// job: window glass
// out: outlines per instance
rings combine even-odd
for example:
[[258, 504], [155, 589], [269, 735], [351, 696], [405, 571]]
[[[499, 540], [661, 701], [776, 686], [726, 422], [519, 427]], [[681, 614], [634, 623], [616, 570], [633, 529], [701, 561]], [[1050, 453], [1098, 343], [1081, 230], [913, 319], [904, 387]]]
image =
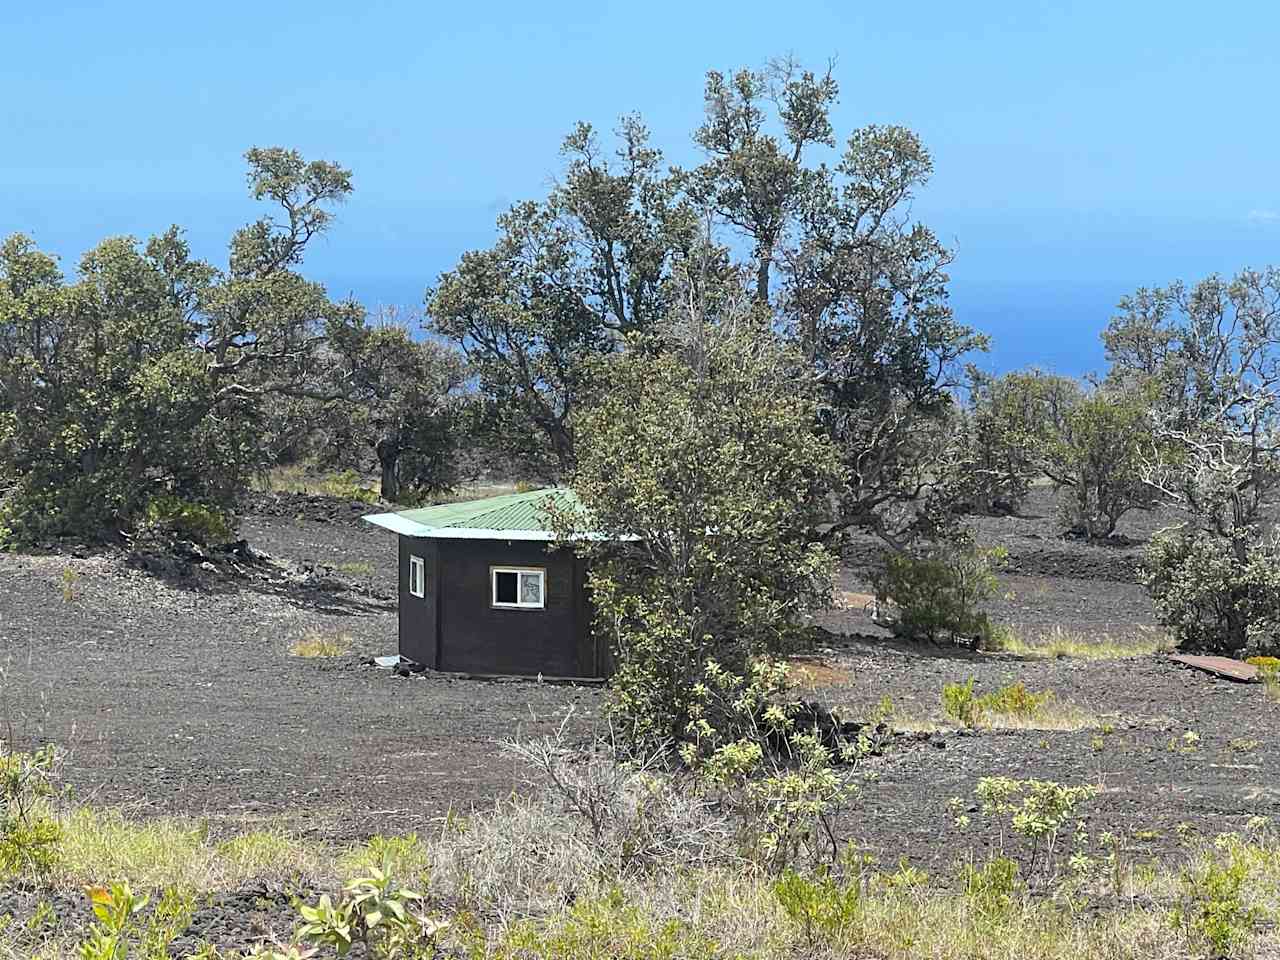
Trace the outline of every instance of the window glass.
[[494, 602], [501, 604], [516, 604], [518, 600], [518, 576], [517, 572], [495, 571], [493, 575], [494, 579]]
[[520, 602], [533, 605], [540, 605], [542, 601], [542, 575], [538, 573], [520, 573]]
[[409, 570], [409, 590], [411, 595], [419, 597], [424, 596], [425, 567], [423, 559], [415, 556], [411, 556]]

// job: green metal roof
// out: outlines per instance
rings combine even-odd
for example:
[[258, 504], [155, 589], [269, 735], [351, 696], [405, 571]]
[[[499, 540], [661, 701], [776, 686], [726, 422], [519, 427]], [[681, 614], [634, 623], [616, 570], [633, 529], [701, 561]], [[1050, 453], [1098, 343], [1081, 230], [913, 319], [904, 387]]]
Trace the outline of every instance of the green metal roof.
[[579, 505], [577, 498], [569, 488], [548, 488], [528, 492], [503, 495], [468, 501], [436, 505], [413, 510], [365, 516], [365, 521], [408, 536], [449, 538], [550, 540], [555, 536], [548, 528], [546, 509], [553, 505], [561, 509], [576, 510]]

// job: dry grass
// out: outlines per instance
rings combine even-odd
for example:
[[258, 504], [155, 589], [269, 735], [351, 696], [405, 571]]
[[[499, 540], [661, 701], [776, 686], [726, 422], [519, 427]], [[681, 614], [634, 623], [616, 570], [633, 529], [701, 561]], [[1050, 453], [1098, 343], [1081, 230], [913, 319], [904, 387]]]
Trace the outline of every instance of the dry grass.
[[371, 578], [375, 572], [375, 568], [372, 563], [365, 561], [348, 561], [335, 564], [334, 569], [339, 572], [355, 577], [360, 577]]
[[[774, 878], [728, 855], [719, 861], [687, 862], [677, 854], [637, 871], [601, 852], [562, 805], [546, 797], [511, 801], [464, 821], [449, 819], [435, 838], [380, 838], [342, 851], [266, 829], [213, 843], [202, 821], [172, 818], [136, 822], [116, 812], [79, 809], [66, 816], [65, 864], [55, 882], [65, 889], [124, 878], [140, 893], [174, 886], [200, 895], [264, 883], [277, 889], [301, 877], [323, 889], [385, 861], [402, 883], [428, 877], [433, 900], [471, 915], [456, 917], [448, 948], [465, 948], [466, 955], [497, 960], [550, 955], [565, 960], [740, 957], [744, 960], [869, 957], [891, 960], [1037, 957], [1049, 960], [1160, 960], [1206, 956], [1205, 944], [1174, 920], [1169, 906], [1187, 895], [1187, 881], [1212, 865], [1241, 864], [1246, 872], [1241, 901], [1272, 918], [1280, 909], [1280, 842], [1262, 817], [1250, 822], [1247, 832], [1191, 842], [1182, 858], [1162, 865], [1147, 862], [1129, 835], [1116, 846], [1098, 846], [1093, 865], [1080, 874], [1068, 873], [1044, 896], [1029, 896], [1020, 886], [994, 900], [970, 892], [947, 867], [934, 876], [898, 874], [894, 855], [858, 868], [843, 881], [861, 891], [834, 923], [808, 923], [787, 913], [774, 890]], [[24, 939], [23, 917], [0, 932], [2, 960], [72, 960], [76, 955], [72, 932], [35, 946]], [[1264, 921], [1231, 950], [1236, 960], [1275, 960], [1280, 943]], [[626, 830], [652, 827], [639, 820]]]
[[849, 591], [838, 591], [834, 597], [834, 605], [840, 609], [872, 611], [877, 599], [873, 594]]
[[259, 488], [267, 492], [330, 496], [342, 499], [357, 500], [372, 503], [377, 502], [380, 496], [380, 481], [376, 478], [365, 478], [352, 471], [335, 472], [318, 470], [305, 463], [272, 468], [259, 483]]
[[1103, 720], [1093, 712], [1068, 701], [1059, 701], [1055, 698], [1030, 712], [985, 711], [980, 726], [991, 729], [1008, 729], [1070, 732], [1101, 727]]
[[839, 665], [821, 659], [802, 657], [795, 657], [788, 660], [788, 682], [794, 688], [811, 690], [819, 688], [840, 686], [852, 682], [853, 676], [850, 671]]
[[1175, 650], [1172, 640], [1160, 630], [1148, 627], [1136, 627], [1132, 634], [1119, 637], [1107, 634], [1096, 636], [1056, 626], [1046, 632], [1037, 635], [1025, 636], [1014, 627], [1005, 627], [999, 632], [994, 648], [999, 651], [1029, 658], [1059, 659], [1110, 660], [1143, 657]]
[[63, 830], [61, 880], [74, 888], [126, 878], [136, 889], [159, 889], [171, 886], [197, 891], [235, 890], [256, 882], [283, 883], [297, 877], [324, 877], [331, 859], [323, 848], [272, 829], [251, 830], [218, 844], [210, 840], [208, 822], [174, 816], [137, 822], [118, 811], [80, 807], [62, 818]]
[[290, 645], [289, 652], [294, 656], [305, 658], [321, 658], [343, 656], [351, 650], [353, 641], [350, 635], [345, 633], [325, 633], [312, 629]]

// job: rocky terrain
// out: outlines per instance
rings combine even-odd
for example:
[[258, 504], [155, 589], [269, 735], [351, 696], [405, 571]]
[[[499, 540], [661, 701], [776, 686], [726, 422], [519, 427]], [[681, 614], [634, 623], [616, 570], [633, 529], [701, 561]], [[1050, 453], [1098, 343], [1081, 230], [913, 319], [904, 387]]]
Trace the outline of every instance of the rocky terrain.
[[[67, 750], [63, 777], [79, 801], [126, 808], [133, 817], [176, 812], [204, 818], [215, 837], [269, 821], [302, 836], [340, 842], [427, 829], [450, 811], [464, 813], [529, 786], [528, 773], [494, 748], [498, 740], [548, 733], [568, 719], [570, 735], [586, 741], [597, 730], [603, 690], [519, 680], [487, 682], [432, 675], [399, 678], [362, 661], [395, 651], [395, 538], [357, 521], [367, 507], [295, 496], [265, 501], [243, 524], [237, 550], [163, 561], [88, 550], [0, 555], [0, 712], [18, 745], [54, 741]], [[1032, 658], [899, 644], [873, 623], [863, 604], [875, 545], [856, 545], [840, 575], [838, 608], [822, 617], [828, 640], [809, 660], [822, 666], [806, 694], [862, 718], [890, 699], [897, 724], [916, 729], [866, 765], [851, 832], [868, 851], [891, 863], [902, 856], [937, 869], [992, 840], [979, 832], [963, 842], [952, 830], [948, 801], [971, 798], [978, 777], [1004, 775], [1103, 785], [1089, 816], [1097, 829], [1123, 833], [1156, 857], [1182, 837], [1242, 828], [1251, 817], [1280, 815], [1280, 707], [1256, 685], [1238, 685], [1178, 666], [1159, 653], [1121, 660]], [[1031, 641], [1065, 632], [1078, 642], [1127, 642], [1152, 635], [1152, 609], [1133, 576], [1147, 537], [1174, 518], [1137, 514], [1114, 545], [1090, 546], [1058, 536], [1050, 491], [1041, 490], [1024, 516], [974, 520], [979, 542], [1004, 545], [1011, 555], [991, 614]], [[1019, 681], [1090, 718], [1081, 728], [959, 730], [940, 711], [942, 685], [972, 678], [979, 693]], [[281, 890], [228, 891], [228, 911], [244, 900], [282, 923], [291, 915]], [[341, 656], [308, 659], [289, 652], [295, 641], [318, 635], [347, 648]], [[9, 890], [0, 909], [21, 916], [33, 894]], [[200, 920], [215, 933], [227, 914], [213, 903]]]

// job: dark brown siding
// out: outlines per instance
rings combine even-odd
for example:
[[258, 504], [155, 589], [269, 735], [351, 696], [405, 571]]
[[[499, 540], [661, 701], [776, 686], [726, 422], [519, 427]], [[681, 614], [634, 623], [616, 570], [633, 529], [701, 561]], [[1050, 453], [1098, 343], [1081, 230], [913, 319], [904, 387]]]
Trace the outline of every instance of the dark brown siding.
[[[432, 668], [438, 668], [439, 565], [438, 540], [399, 536], [399, 652], [401, 656]], [[415, 597], [409, 593], [409, 556], [420, 556], [424, 562], [424, 598]]]
[[[594, 663], [580, 662], [576, 571], [577, 559], [569, 552], [548, 553], [544, 544], [538, 542], [470, 540], [439, 540], [442, 602], [440, 624], [442, 670], [466, 672], [558, 676], [595, 676]], [[493, 608], [489, 568], [493, 566], [541, 567], [545, 569], [545, 609]]]
[[[612, 672], [611, 658], [591, 636], [591, 607], [586, 593], [584, 564], [569, 551], [548, 552], [544, 543], [526, 541], [423, 539], [400, 537], [399, 654], [433, 669], [468, 673], [581, 677], [602, 677]], [[536, 567], [546, 569], [544, 609], [493, 608], [490, 573], [493, 566]], [[416, 598], [408, 592], [409, 556], [422, 556], [425, 565], [426, 597]]]

